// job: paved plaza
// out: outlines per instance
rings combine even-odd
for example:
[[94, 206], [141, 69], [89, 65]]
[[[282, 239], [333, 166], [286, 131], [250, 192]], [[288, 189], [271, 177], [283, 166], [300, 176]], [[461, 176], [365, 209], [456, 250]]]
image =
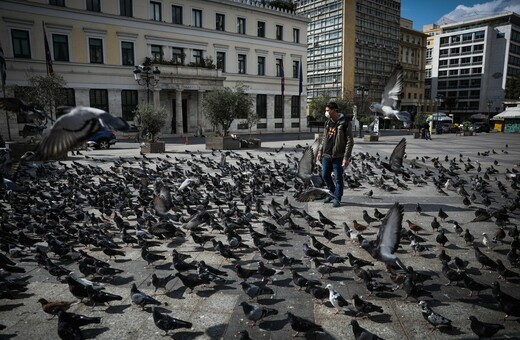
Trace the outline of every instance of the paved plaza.
[[[193, 138], [187, 145], [172, 139], [166, 146], [166, 154], [147, 155], [144, 161], [135, 142], [121, 141], [108, 150], [85, 151], [53, 165], [55, 170], [64, 169], [63, 183], [51, 183], [55, 190], [66, 190], [67, 172], [76, 170], [76, 163], [118, 173], [115, 177], [98, 175], [95, 183], [125, 181], [124, 172], [131, 168], [178, 174], [171, 182], [173, 200], [177, 197], [176, 189], [186, 177], [209, 178], [195, 172], [199, 166], [206, 175], [222, 174], [221, 180], [231, 187], [239, 182], [251, 185], [256, 170], [246, 165], [251, 162], [274, 176], [255, 178], [266, 191], [257, 193], [263, 212], [252, 210], [258, 217], [250, 222], [255, 231], [265, 233], [263, 222], [277, 223], [266, 211], [273, 200], [280, 204], [279, 211], [282, 215], [288, 212], [287, 198], [290, 205], [317, 218], [319, 210], [337, 225], [337, 229], [325, 228], [338, 234], [330, 243], [323, 236], [323, 229], [310, 227], [305, 219], [293, 213], [291, 219], [304, 230], [296, 233], [283, 226], [277, 226], [286, 236], [267, 248], [271, 251], [282, 249], [285, 254], [303, 262], [292, 267], [306, 278], [319, 280], [324, 288], [329, 283], [351, 304], [354, 293], [383, 308], [383, 312], [361, 317], [350, 311], [337, 313], [328, 300], [316, 301], [306, 291], [298, 291], [289, 267], [282, 268], [278, 260], [263, 259], [254, 244], [247, 227], [236, 230], [250, 248], [235, 250], [241, 260], [230, 261], [217, 254], [209, 241], [203, 248], [194, 243], [187, 229], [186, 236], [162, 240], [153, 250], [167, 258], [148, 267], [141, 257], [141, 248], [125, 246], [111, 214], [107, 219], [110, 234], [126, 255], [110, 259], [97, 247], [83, 250], [123, 271], [111, 280], [95, 278], [106, 290], [123, 298], [107, 306], [78, 303], [71, 306], [69, 312], [102, 317], [101, 323], [82, 327], [84, 337], [88, 339], [160, 339], [163, 333], [154, 324], [150, 306], [143, 310], [133, 304], [130, 298], [131, 283], [150, 295], [155, 291], [150, 284], [152, 274], [162, 277], [177, 272], [170, 263], [172, 250], [191, 255], [187, 261], [203, 261], [228, 273], [225, 283], [197, 287], [192, 294], [177, 277], [169, 282], [166, 294], [161, 288], [155, 298], [160, 301], [159, 311], [192, 323], [193, 328], [171, 331], [168, 336], [174, 339], [239, 339], [241, 331], [247, 330], [251, 339], [291, 339], [294, 332], [287, 320], [287, 311], [323, 326], [325, 332], [300, 334], [310, 339], [354, 339], [350, 321], [356, 318], [361, 326], [385, 339], [475, 339], [467, 316], [472, 315], [483, 321], [503, 324], [506, 328], [498, 332], [496, 338], [520, 338], [520, 323], [512, 315], [506, 321], [489, 289], [473, 295], [460, 282], [445, 286], [448, 281], [441, 272], [442, 264], [437, 257], [441, 250], [430, 224], [441, 208], [449, 215], [444, 222], [439, 220], [449, 240], [443, 249], [450, 256], [469, 261], [467, 272], [475, 280], [490, 285], [498, 281], [502, 290], [519, 299], [518, 283], [505, 281], [495, 272], [481, 267], [475, 258], [474, 251], [453, 229], [454, 220], [474, 235], [481, 250], [492, 259], [501, 259], [508, 268], [520, 273], [520, 269], [512, 267], [506, 258], [512, 239], [508, 236], [492, 251], [481, 244], [483, 231], [493, 236], [497, 228], [494, 218], [483, 222], [473, 222], [475, 209], [485, 207], [480, 196], [467, 207], [455, 188], [443, 188], [446, 194], [439, 193], [432, 181], [439, 176], [433, 158], [446, 169], [457, 163], [462, 169], [452, 169], [452, 178], [470, 180], [470, 176], [476, 176], [479, 163], [482, 170], [477, 175], [488, 177], [492, 212], [518, 196], [506, 176], [507, 172], [520, 170], [520, 136], [516, 134], [483, 133], [476, 136], [434, 135], [432, 140], [414, 139], [412, 135], [397, 136], [383, 135], [377, 143], [356, 138], [353, 163], [346, 171], [348, 184], [340, 208], [318, 201], [303, 203], [294, 200], [294, 182], [276, 171], [283, 165], [288, 165], [286, 172], [292, 171], [305, 146], [313, 142], [310, 134], [292, 135], [293, 139], [263, 136], [262, 148], [229, 152], [225, 160], [236, 173], [209, 166], [210, 161], [221, 162], [221, 151], [206, 150], [202, 140]], [[354, 219], [363, 224], [363, 209], [373, 216], [376, 208], [385, 213], [396, 201], [404, 206], [403, 228], [408, 229], [407, 219], [425, 228], [419, 234], [425, 241], [426, 250], [414, 255], [409, 243], [403, 241], [397, 253], [403, 263], [430, 277], [422, 286], [434, 296], [424, 298], [435, 311], [452, 321], [453, 328], [433, 330], [423, 319], [418, 302], [411, 297], [405, 300], [403, 289], [370, 295], [364, 284], [358, 282], [353, 269], [348, 263], [334, 264], [340, 271], [321, 277], [315, 266], [304, 254], [302, 248], [312, 234], [339, 255], [346, 256], [347, 252], [375, 263], [370, 269], [376, 282], [395, 286], [382, 264], [373, 260], [368, 253], [347, 237], [341, 224], [345, 222], [352, 228]], [[28, 291], [0, 300], [0, 324], [6, 326], [0, 333], [0, 339], [57, 339], [57, 317], [50, 319], [43, 311], [37, 299], [76, 301], [65, 283], [60, 282], [36, 262], [34, 249], [25, 248], [26, 256], [12, 259], [27, 271], [23, 274], [12, 274], [10, 278], [28, 275]], [[386, 182], [397, 190], [385, 190], [374, 183], [383, 177], [376, 164], [390, 155], [394, 147], [403, 137], [407, 139], [405, 166], [424, 179], [424, 183], [405, 182], [407, 189], [397, 187], [389, 173]], [[242, 289], [235, 270], [236, 262], [249, 269], [258, 269], [258, 261], [283, 272], [266, 285], [275, 293], [261, 296], [251, 302]], [[250, 327], [240, 305], [242, 301], [276, 309], [278, 314], [257, 322], [256, 327]], [[210, 201], [209, 210], [221, 224], [221, 213], [231, 209], [228, 203], [218, 206]], [[49, 252], [50, 259], [81, 275], [75, 262], [61, 259]], [[510, 230], [519, 223], [519, 209], [510, 213], [505, 229]], [[227, 243], [227, 238], [222, 231], [212, 231], [208, 225], [202, 233]], [[140, 203], [135, 183], [124, 183], [135, 204]], [[10, 206], [1, 200], [3, 222], [16, 223], [9, 214]], [[380, 222], [375, 222], [362, 235], [375, 240]], [[223, 189], [207, 190], [204, 182], [191, 189], [207, 195]], [[130, 224], [129, 233], [135, 233], [136, 216], [130, 215], [124, 219]], [[244, 205], [239, 195], [230, 202], [243, 211]], [[190, 215], [185, 206], [174, 212], [188, 219]], [[85, 210], [99, 215], [99, 211], [83, 201]], [[505, 185], [508, 197], [497, 189], [497, 181]], [[157, 167], [161, 160], [167, 160], [170, 168]], [[369, 179], [357, 183], [355, 179], [364, 173]], [[471, 164], [476, 168], [465, 172], [464, 163]], [[149, 189], [153, 190], [155, 176], [150, 176]], [[257, 282], [261, 276], [252, 276], [247, 282]], [[417, 203], [422, 207], [422, 214], [416, 214]], [[247, 194], [251, 187], [246, 186], [241, 189]], [[74, 244], [74, 249], [83, 249], [82, 245]], [[374, 175], [368, 174], [369, 165]], [[417, 167], [410, 168], [412, 160]], [[430, 170], [434, 175], [424, 176]], [[471, 184], [464, 186], [470, 192]], [[180, 228], [183, 223], [174, 221]]]

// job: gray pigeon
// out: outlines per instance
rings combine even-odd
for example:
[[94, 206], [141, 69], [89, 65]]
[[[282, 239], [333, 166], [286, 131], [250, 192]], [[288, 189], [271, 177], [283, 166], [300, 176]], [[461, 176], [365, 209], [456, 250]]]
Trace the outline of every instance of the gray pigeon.
[[308, 146], [305, 150], [303, 154], [298, 163], [297, 176], [303, 180], [307, 182], [311, 182], [314, 184], [317, 180], [313, 177], [317, 177], [321, 178], [321, 176], [314, 174], [314, 171], [316, 162], [316, 158], [321, 142], [321, 138], [316, 138], [312, 145]]
[[271, 288], [267, 287], [263, 287], [248, 283], [244, 281], [240, 283], [244, 292], [250, 297], [250, 299], [258, 298], [258, 296], [263, 295], [272, 295], [275, 293], [274, 292]]
[[329, 300], [331, 303], [336, 309], [335, 315], [336, 313], [337, 315], [340, 311], [344, 311], [343, 308], [348, 306], [348, 302], [342, 297], [340, 293], [335, 290], [331, 284], [327, 284], [326, 288], [329, 290]]
[[446, 326], [451, 327], [451, 325], [452, 321], [433, 311], [428, 305], [426, 301], [422, 300], [419, 303], [423, 317], [427, 321], [433, 326], [433, 330], [434, 330], [439, 326]]
[[144, 293], [137, 289], [137, 287], [135, 283], [133, 283], [131, 289], [131, 299], [133, 303], [137, 305], [142, 307], [143, 311], [146, 305], [149, 304], [157, 305], [161, 305], [161, 302], [158, 301], [152, 297]]
[[377, 115], [386, 119], [395, 118], [408, 124], [411, 123], [411, 117], [409, 112], [399, 110], [398, 108], [403, 87], [403, 69], [401, 65], [397, 64], [394, 69], [386, 84], [382, 94], [381, 103], [372, 103], [370, 107], [371, 111], [376, 113]]
[[278, 315], [278, 311], [275, 309], [269, 308], [262, 306], [249, 304], [246, 302], [241, 302], [240, 305], [243, 309], [245, 316], [253, 323], [249, 325], [254, 328], [257, 322], [266, 317], [273, 315]]

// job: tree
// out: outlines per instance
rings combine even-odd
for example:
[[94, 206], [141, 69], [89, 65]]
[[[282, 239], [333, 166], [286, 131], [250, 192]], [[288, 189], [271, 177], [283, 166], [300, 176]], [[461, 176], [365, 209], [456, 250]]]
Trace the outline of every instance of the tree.
[[251, 110], [248, 117], [241, 121], [240, 123], [243, 124], [247, 124], [249, 131], [249, 137], [251, 140], [252, 132], [252, 127], [258, 123], [259, 119], [260, 119], [258, 115], [255, 111]]
[[145, 133], [149, 142], [156, 142], [158, 136], [163, 127], [164, 127], [167, 115], [167, 112], [165, 108], [161, 106], [155, 109], [152, 104], [146, 103], [140, 103], [134, 112], [135, 116], [134, 117], [135, 125], [141, 127], [141, 131]]
[[445, 104], [448, 109], [450, 115], [452, 112], [452, 111], [456, 106], [458, 101], [457, 97], [450, 96], [445, 99]]
[[246, 93], [247, 88], [249, 87], [239, 82], [233, 89], [228, 87], [207, 93], [202, 102], [202, 106], [206, 116], [210, 123], [215, 126], [221, 126], [224, 137], [229, 134], [229, 129], [233, 121], [240, 118], [249, 120], [249, 118], [253, 117], [253, 98]]
[[17, 97], [26, 101], [36, 103], [43, 109], [50, 114], [53, 119], [57, 118], [55, 114], [57, 107], [62, 105], [65, 99], [65, 94], [63, 90], [67, 84], [62, 76], [56, 73], [49, 75], [42, 76], [38, 75], [32, 76], [28, 78], [28, 87], [15, 86], [15, 92]]
[[506, 83], [505, 98], [507, 99], [516, 100], [520, 99], [520, 74], [519, 74], [514, 77], [510, 78], [508, 78]]
[[[326, 94], [315, 97], [313, 97], [309, 105], [309, 109], [310, 115], [314, 120], [319, 121], [325, 121], [325, 116], [324, 116], [326, 105], [331, 101], [331, 97], [329, 94]], [[347, 115], [351, 116], [353, 111], [353, 102], [349, 95], [342, 98], [338, 98], [333, 100], [338, 104], [338, 112], [344, 113], [347, 117]]]

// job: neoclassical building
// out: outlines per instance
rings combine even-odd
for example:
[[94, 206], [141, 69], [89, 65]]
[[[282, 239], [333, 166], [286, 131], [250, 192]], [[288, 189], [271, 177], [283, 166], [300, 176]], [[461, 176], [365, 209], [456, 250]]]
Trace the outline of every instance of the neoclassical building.
[[[307, 24], [311, 21], [306, 16], [260, 4], [256, 1], [208, 0], [104, 0], [2, 0], [0, 4], [0, 37], [6, 61], [6, 96], [13, 96], [14, 85], [27, 86], [27, 78], [33, 75], [46, 75], [47, 69], [44, 36], [47, 38], [54, 72], [63, 76], [67, 84], [65, 105], [83, 105], [97, 107], [130, 121], [134, 118], [132, 112], [139, 102], [146, 101], [166, 107], [169, 117], [163, 133], [179, 135], [196, 133], [198, 126], [210, 130], [201, 108], [205, 92], [242, 83], [248, 86], [248, 92], [254, 99], [256, 111], [260, 119], [252, 131], [261, 132], [283, 132], [298, 131], [305, 125], [306, 99], [305, 76], [307, 65]], [[140, 85], [134, 78], [135, 66], [152, 61], [151, 70], [157, 66], [160, 72], [159, 81], [155, 86]], [[20, 128], [15, 119], [11, 119], [11, 136], [18, 138]], [[6, 118], [0, 118], [0, 134], [7, 135]], [[230, 131], [236, 132], [248, 128], [234, 121]]]

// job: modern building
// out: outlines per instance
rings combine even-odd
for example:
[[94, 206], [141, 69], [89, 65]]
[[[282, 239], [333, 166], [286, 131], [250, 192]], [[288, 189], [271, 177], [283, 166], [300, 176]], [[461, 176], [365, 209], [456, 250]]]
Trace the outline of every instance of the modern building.
[[368, 95], [364, 97], [365, 103], [361, 107], [364, 114], [368, 114], [368, 108], [370, 101], [380, 101], [382, 92], [387, 80], [399, 59], [400, 27], [400, 14], [401, 4], [400, 0], [297, 0], [296, 4], [298, 13], [305, 13], [311, 20], [308, 29], [308, 56], [307, 95], [308, 99], [325, 93], [333, 97], [349, 96], [357, 97], [358, 104], [360, 95], [356, 94], [356, 89], [363, 87], [369, 91], [357, 91]]
[[403, 90], [401, 102], [401, 110], [410, 112], [412, 114], [419, 112], [424, 112], [425, 94], [425, 75], [426, 47], [427, 35], [419, 31], [414, 30], [412, 21], [401, 17], [401, 25], [400, 50], [399, 61], [403, 68]]
[[[278, 132], [299, 131], [305, 116], [305, 87], [300, 87], [300, 69], [307, 70], [307, 25], [311, 20], [300, 14], [251, 1], [213, 0], [140, 1], [132, 0], [107, 1], [95, 0], [5, 0], [0, 2], [0, 35], [7, 67], [6, 96], [14, 96], [14, 85], [27, 86], [28, 76], [47, 74], [44, 35], [47, 39], [54, 72], [63, 76], [67, 84], [67, 100], [63, 104], [92, 106], [106, 110], [129, 121], [133, 120], [133, 111], [138, 103], [148, 100], [155, 105], [164, 106], [168, 113], [168, 123], [162, 133], [179, 135], [196, 133], [200, 127], [210, 130], [201, 108], [204, 93], [224, 86], [233, 87], [239, 83], [247, 84], [249, 94], [254, 97], [256, 111], [261, 120], [251, 129], [255, 132]], [[154, 86], [141, 86], [134, 79], [134, 66], [145, 63], [150, 61], [153, 71], [156, 65], [160, 71], [159, 82]], [[230, 130], [234, 132], [249, 128], [235, 120]], [[11, 124], [13, 137], [17, 137], [20, 129], [15, 119]], [[6, 136], [6, 124], [2, 123], [0, 133]]]
[[433, 36], [434, 42], [432, 53], [431, 82], [431, 98], [443, 98], [440, 110], [452, 114], [455, 122], [462, 122], [477, 114], [482, 114], [486, 117], [502, 111], [507, 78], [520, 74], [520, 16], [512, 11], [504, 14], [495, 15], [484, 18], [440, 26], [441, 33]]

